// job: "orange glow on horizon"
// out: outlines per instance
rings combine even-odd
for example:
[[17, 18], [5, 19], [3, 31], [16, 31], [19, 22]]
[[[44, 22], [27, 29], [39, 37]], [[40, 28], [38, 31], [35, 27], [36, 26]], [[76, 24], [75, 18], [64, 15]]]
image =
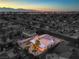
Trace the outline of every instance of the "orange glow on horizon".
[[7, 2], [9, 3], [5, 2], [6, 3], [1, 2], [0, 4], [0, 8], [4, 8], [2, 7], [8, 8], [21, 9], [29, 9], [33, 10], [46, 11], [56, 11], [57, 10], [54, 6], [54, 9], [49, 8], [48, 6], [44, 6], [34, 5], [26, 4], [28, 5], [20, 5], [16, 4], [9, 2], [11, 3]]

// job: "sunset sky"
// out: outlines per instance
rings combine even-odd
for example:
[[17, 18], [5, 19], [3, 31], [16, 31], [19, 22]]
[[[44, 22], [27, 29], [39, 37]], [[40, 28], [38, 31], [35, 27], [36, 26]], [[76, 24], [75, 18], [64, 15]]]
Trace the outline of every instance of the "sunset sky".
[[79, 11], [79, 0], [0, 0], [0, 7], [3, 8], [1, 7], [13, 8], [17, 9], [18, 8], [27, 9], [40, 10], [46, 10], [51, 11], [49, 10], [55, 11], [59, 11], [57, 10], [62, 11]]

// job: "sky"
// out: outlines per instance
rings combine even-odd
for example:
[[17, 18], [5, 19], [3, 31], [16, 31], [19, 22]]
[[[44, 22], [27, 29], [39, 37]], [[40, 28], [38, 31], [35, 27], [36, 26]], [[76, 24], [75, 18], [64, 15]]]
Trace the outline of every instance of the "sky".
[[0, 0], [0, 5], [1, 9], [3, 7], [9, 8], [13, 8], [18, 9], [18, 8], [27, 9], [40, 10], [54, 11], [79, 11], [79, 0]]

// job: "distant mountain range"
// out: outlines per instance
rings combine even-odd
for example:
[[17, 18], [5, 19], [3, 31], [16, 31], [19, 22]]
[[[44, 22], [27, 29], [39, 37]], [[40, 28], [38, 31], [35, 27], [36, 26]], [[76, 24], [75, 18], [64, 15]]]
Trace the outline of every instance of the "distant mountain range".
[[38, 12], [43, 13], [54, 13], [52, 12], [59, 13], [79, 13], [79, 11], [42, 11], [29, 9], [20, 9], [8, 8], [0, 8], [0, 12], [29, 12], [29, 13], [33, 12], [40, 13]]
[[0, 12], [40, 12], [36, 10], [26, 9], [19, 9], [7, 8], [0, 8]]

